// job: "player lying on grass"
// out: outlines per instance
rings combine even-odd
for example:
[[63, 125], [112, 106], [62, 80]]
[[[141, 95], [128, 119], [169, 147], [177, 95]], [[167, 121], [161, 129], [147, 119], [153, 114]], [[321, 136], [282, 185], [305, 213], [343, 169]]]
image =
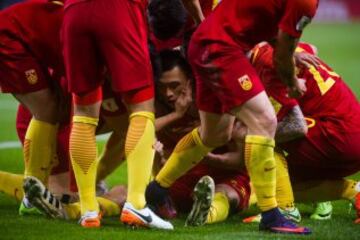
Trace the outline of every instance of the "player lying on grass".
[[[160, 54], [162, 61], [161, 60], [163, 73], [157, 84], [158, 95], [156, 108], [161, 117], [157, 117], [157, 127], [162, 129], [157, 132], [158, 139], [165, 145], [165, 157], [175, 146], [177, 138], [178, 139], [198, 123], [198, 117], [196, 113], [196, 109], [192, 101], [193, 94], [187, 93], [186, 89], [190, 89], [191, 81], [185, 79], [189, 79], [189, 72], [183, 59], [177, 51], [164, 51]], [[300, 110], [296, 106], [296, 101], [288, 101], [287, 97], [285, 98], [273, 87], [273, 101], [277, 100], [277, 114], [280, 122], [288, 113], [291, 116], [293, 121], [297, 120], [298, 124], [291, 127], [291, 134], [288, 133], [289, 129], [277, 133], [277, 140], [283, 141], [291, 136], [292, 138], [302, 136], [306, 133], [306, 125]], [[286, 165], [282, 168], [279, 168], [278, 177], [277, 181], [279, 182], [277, 195], [279, 205], [283, 210], [296, 211], [293, 207], [292, 195], [290, 182], [285, 180], [289, 178], [286, 171]], [[233, 146], [229, 145], [232, 151], [233, 157], [242, 159], [243, 153], [242, 149], [243, 145], [243, 141], [239, 143], [232, 142]], [[200, 164], [201, 167], [196, 167], [180, 179], [191, 181], [192, 173], [196, 173], [197, 169], [209, 165], [207, 164]], [[183, 203], [192, 201], [181, 201], [181, 197], [172, 196], [174, 189], [172, 184], [169, 191], [172, 200], [180, 202], [176, 205], [184, 205]], [[218, 155], [210, 154], [203, 160], [211, 164], [213, 158]], [[277, 155], [278, 166], [283, 166], [284, 161]], [[239, 129], [240, 132], [234, 131], [234, 134], [243, 136], [244, 132]], [[211, 167], [208, 169], [222, 169], [221, 164], [217, 164], [216, 168]], [[285, 188], [291, 194], [283, 194], [281, 188]], [[221, 220], [225, 219], [230, 211], [226, 210]], [[237, 169], [245, 169], [243, 164], [240, 166], [236, 165]], [[188, 192], [185, 187], [183, 187], [183, 192]], [[183, 186], [176, 181], [175, 185]], [[194, 184], [188, 184], [190, 189]], [[169, 126], [162, 126], [163, 122]], [[222, 149], [222, 151], [229, 151], [229, 149]], [[157, 205], [162, 205], [162, 202], [158, 202]], [[214, 162], [218, 161], [222, 159], [217, 159]], [[235, 148], [238, 152], [234, 152]], [[204, 172], [204, 174], [211, 174]]]
[[[175, 217], [175, 212], [171, 206], [171, 202], [175, 202], [175, 206], [178, 211], [189, 212], [193, 203], [191, 197], [191, 193], [196, 183], [203, 176], [207, 174], [215, 178], [216, 187], [217, 193], [212, 201], [212, 192], [214, 187], [211, 181], [206, 180], [201, 180], [195, 188], [195, 203], [187, 221], [187, 225], [201, 225], [205, 223], [211, 223], [225, 220], [230, 213], [237, 212], [244, 208], [248, 205], [249, 191], [248, 180], [245, 174], [240, 171], [223, 170], [217, 166], [211, 166], [213, 158], [217, 156], [211, 153], [205, 164], [201, 164], [193, 169], [188, 173], [173, 184], [170, 189], [170, 197], [165, 203], [159, 203], [156, 207], [157, 212], [162, 216], [167, 217]], [[156, 123], [158, 138], [164, 142], [165, 149], [156, 148], [162, 157], [166, 156], [173, 148], [177, 139], [183, 135], [194, 126], [198, 124], [198, 117], [192, 99], [190, 73], [189, 67], [178, 51], [165, 51], [161, 53], [162, 73], [157, 85], [158, 93], [158, 100], [156, 106], [158, 117]], [[278, 201], [281, 207], [285, 209], [291, 207], [292, 201], [291, 194], [289, 199], [286, 194], [281, 194], [284, 190], [279, 189], [278, 194]], [[283, 168], [278, 174], [279, 187], [284, 187], [291, 191], [289, 181], [287, 187], [285, 180], [289, 178]], [[295, 128], [298, 134], [303, 134], [303, 126], [299, 126]], [[283, 160], [277, 155], [278, 166], [282, 166]], [[279, 108], [279, 116], [286, 115], [286, 111]], [[204, 188], [211, 191], [204, 193], [196, 190]], [[237, 157], [242, 156], [241, 152], [235, 152]], [[236, 149], [239, 147], [229, 145], [230, 149]], [[244, 132], [237, 132], [238, 135], [244, 136]], [[210, 208], [210, 214], [207, 212]], [[244, 168], [243, 164], [240, 168]], [[281, 102], [281, 99], [276, 98]]]
[[260, 0], [243, 2], [228, 0], [220, 3], [215, 9], [199, 26], [191, 38], [188, 56], [196, 79], [197, 89], [196, 100], [200, 115], [201, 122], [200, 127], [195, 129], [180, 140], [170, 157], [153, 182], [148, 185], [147, 192], [153, 197], [148, 199], [150, 204], [156, 203], [166, 196], [166, 190], [179, 178], [195, 165], [201, 161], [205, 155], [214, 149], [227, 143], [230, 139], [235, 119], [244, 123], [249, 129], [244, 149], [247, 169], [254, 187], [263, 216], [259, 229], [274, 232], [303, 234], [310, 233], [309, 229], [297, 226], [283, 217], [278, 208], [275, 196], [276, 180], [274, 152], [274, 136], [276, 129], [276, 116], [257, 75], [245, 55], [258, 42], [266, 40], [274, 40], [276, 47], [276, 57], [277, 69], [283, 80], [291, 89], [292, 94], [301, 95], [303, 91], [295, 80], [293, 58], [294, 47], [304, 28], [314, 15], [317, 7], [317, 1], [289, 1], [277, 2]]

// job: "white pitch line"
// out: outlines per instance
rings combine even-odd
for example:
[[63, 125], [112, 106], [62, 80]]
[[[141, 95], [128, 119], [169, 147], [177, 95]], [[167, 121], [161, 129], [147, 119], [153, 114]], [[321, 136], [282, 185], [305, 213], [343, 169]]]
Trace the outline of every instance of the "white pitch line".
[[8, 141], [4, 142], [0, 142], [0, 150], [3, 149], [8, 149], [21, 148], [21, 143], [17, 141]]
[[[4, 142], [0, 142], [0, 150], [5, 149], [15, 149], [23, 147], [19, 141], [2, 141]], [[96, 137], [96, 140], [100, 142], [104, 142], [109, 138], [110, 134], [103, 134]]]

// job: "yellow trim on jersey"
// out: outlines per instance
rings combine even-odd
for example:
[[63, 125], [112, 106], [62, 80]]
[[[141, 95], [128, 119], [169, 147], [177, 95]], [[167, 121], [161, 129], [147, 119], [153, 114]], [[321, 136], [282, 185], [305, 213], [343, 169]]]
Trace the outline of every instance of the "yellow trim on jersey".
[[306, 125], [309, 127], [307, 128], [311, 128], [315, 126], [316, 124], [316, 120], [312, 118], [306, 117], [305, 116], [305, 120], [310, 123]]
[[295, 50], [296, 53], [304, 52], [305, 50], [302, 48], [297, 46]]
[[216, 8], [215, 7], [222, 1], [220, 0], [213, 0], [212, 6], [212, 10]]
[[282, 105], [272, 97], [270, 96], [269, 95], [269, 99], [274, 109], [276, 114], [278, 114], [282, 107]]

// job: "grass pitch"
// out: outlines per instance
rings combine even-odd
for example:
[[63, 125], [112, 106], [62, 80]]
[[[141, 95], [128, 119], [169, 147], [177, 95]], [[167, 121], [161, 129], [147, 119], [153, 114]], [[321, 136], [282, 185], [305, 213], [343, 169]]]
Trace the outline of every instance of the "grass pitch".
[[[241, 223], [241, 219], [255, 212], [255, 209], [251, 209], [241, 215], [231, 216], [227, 222], [198, 228], [184, 228], [184, 217], [174, 221], [175, 230], [171, 232], [141, 229], [135, 230], [129, 229], [120, 224], [117, 218], [104, 219], [102, 229], [83, 229], [73, 221], [69, 222], [57, 220], [51, 220], [41, 217], [21, 217], [17, 214], [18, 202], [0, 193], [0, 239], [67, 239], [147, 239], [152, 240], [165, 238], [169, 240], [196, 239], [222, 240], [239, 239], [360, 239], [360, 225], [353, 224], [354, 210], [349, 214], [348, 203], [343, 201], [334, 202], [334, 211], [332, 220], [323, 222], [313, 221], [308, 218], [312, 210], [312, 206], [306, 205], [298, 205], [303, 215], [302, 225], [310, 227], [314, 233], [309, 236], [287, 236], [263, 233], [258, 232], [257, 224], [246, 225]], [[302, 40], [315, 44], [319, 50], [319, 55], [343, 77], [360, 99], [360, 59], [358, 55], [360, 51], [360, 23], [346, 24], [312, 24], [306, 30]], [[21, 173], [23, 168], [22, 153], [18, 146], [15, 125], [16, 103], [10, 95], [0, 95], [0, 170]], [[126, 167], [122, 166], [107, 180], [110, 185], [126, 183]], [[360, 174], [351, 177], [355, 179], [360, 179]]]

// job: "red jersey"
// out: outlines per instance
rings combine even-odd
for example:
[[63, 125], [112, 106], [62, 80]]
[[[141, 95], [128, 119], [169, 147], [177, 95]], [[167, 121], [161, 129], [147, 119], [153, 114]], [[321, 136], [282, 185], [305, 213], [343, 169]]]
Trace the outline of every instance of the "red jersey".
[[[297, 100], [301, 109], [305, 116], [317, 120], [321, 120], [324, 125], [327, 132], [334, 134], [340, 132], [360, 132], [360, 105], [356, 98], [349, 88], [338, 74], [333, 71], [330, 67], [323, 62], [318, 67], [312, 66], [308, 68], [297, 70], [297, 77], [306, 81], [307, 90], [302, 98]], [[273, 50], [271, 46], [267, 44], [254, 49], [252, 61], [257, 71], [265, 86], [269, 86], [274, 89], [279, 89], [278, 93], [286, 97], [285, 85], [281, 83], [280, 79], [277, 76], [272, 61], [272, 56]], [[302, 43], [298, 46], [297, 51], [305, 51], [311, 54], [314, 54], [314, 49], [311, 45]]]
[[63, 16], [63, 6], [43, 0], [44, 1], [38, 0], [34, 1], [29, 1], [13, 5], [0, 12], [0, 30], [9, 34], [16, 40], [20, 41], [34, 56], [42, 65], [46, 67], [62, 73], [64, 72], [60, 40], [60, 32]]
[[[351, 132], [360, 132], [360, 105], [356, 98], [350, 89], [342, 79], [340, 75], [333, 71], [334, 70], [322, 61], [318, 67], [313, 66], [301, 70], [297, 76], [298, 77], [306, 80], [307, 92], [298, 101], [303, 112], [306, 117], [325, 120], [327, 130], [336, 132], [340, 131]], [[304, 46], [302, 47], [298, 47], [298, 51], [305, 51], [311, 54], [311, 52]]]
[[295, 99], [288, 97], [288, 93], [287, 88], [280, 80], [277, 76], [275, 68], [274, 68], [272, 59], [273, 51], [271, 47], [267, 44], [265, 45], [262, 43], [256, 46], [253, 50], [253, 53], [250, 59], [256, 70], [264, 86], [266, 92], [275, 110], [279, 122], [284, 118], [293, 107], [299, 105]]
[[199, 27], [192, 38], [193, 41], [210, 42], [224, 42], [231, 45], [235, 45], [239, 46], [246, 51], [250, 50], [254, 45], [260, 42], [273, 40], [277, 35], [279, 29], [294, 37], [299, 38], [303, 29], [311, 20], [315, 14], [318, 3], [318, 0], [255, 0], [249, 1], [227, 0], [221, 2], [209, 16], [204, 21]]

